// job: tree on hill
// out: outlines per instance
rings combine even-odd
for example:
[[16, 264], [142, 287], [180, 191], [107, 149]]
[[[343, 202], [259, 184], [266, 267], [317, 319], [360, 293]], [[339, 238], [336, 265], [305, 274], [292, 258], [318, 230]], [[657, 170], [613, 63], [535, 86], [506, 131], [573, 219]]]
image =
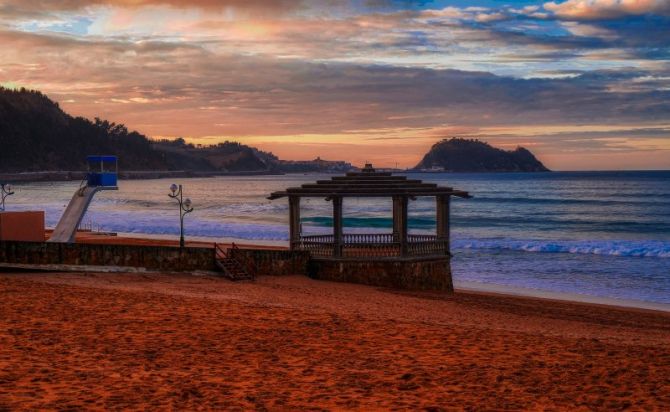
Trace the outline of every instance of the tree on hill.
[[151, 142], [144, 136], [136, 132], [129, 132], [125, 126], [96, 118], [94, 122], [81, 117], [73, 117], [63, 112], [57, 104], [38, 91], [30, 91], [25, 89], [15, 90], [0, 88], [0, 158], [0, 170], [7, 172], [55, 170], [82, 170], [86, 169], [85, 158], [91, 154], [111, 154], [119, 156], [120, 167], [135, 170], [163, 170], [167, 167], [160, 154], [151, 148]]
[[86, 170], [86, 156], [93, 154], [118, 155], [120, 170], [134, 170], [247, 171], [258, 171], [269, 170], [274, 167], [278, 159], [273, 155], [236, 142], [228, 142], [207, 146], [189, 144], [182, 138], [172, 140], [152, 141], [140, 133], [128, 130], [126, 126], [97, 118], [91, 121], [82, 117], [73, 117], [62, 111], [59, 105], [40, 92], [25, 89], [13, 90], [0, 87], [0, 172]]

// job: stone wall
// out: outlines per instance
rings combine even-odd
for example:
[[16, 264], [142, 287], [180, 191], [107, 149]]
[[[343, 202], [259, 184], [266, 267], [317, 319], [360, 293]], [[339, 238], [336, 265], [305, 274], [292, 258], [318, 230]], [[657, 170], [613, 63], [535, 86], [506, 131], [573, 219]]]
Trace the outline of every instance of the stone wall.
[[144, 268], [152, 270], [179, 271], [186, 271], [203, 270], [212, 271], [217, 270], [214, 259], [214, 248], [196, 248], [188, 247], [183, 249], [173, 247], [95, 244], [78, 244], [31, 242], [20, 242], [0, 241], [0, 263], [39, 265], [52, 265], [56, 264], [75, 265], [134, 267]]
[[[232, 249], [232, 256], [242, 262], [253, 262], [255, 269], [255, 275], [279, 276], [284, 275], [307, 275], [315, 279], [354, 283], [409, 290], [453, 291], [449, 257], [376, 260], [362, 259], [311, 259], [309, 252], [300, 251], [251, 249]], [[153, 270], [176, 271], [217, 270], [214, 258], [214, 248], [186, 248], [151, 246], [97, 244], [78, 244], [0, 241], [0, 263], [32, 265], [74, 265], [135, 267]]]
[[444, 256], [439, 258], [388, 260], [340, 259], [336, 260], [312, 259], [309, 264], [308, 276], [316, 279], [343, 282], [355, 283], [408, 290], [423, 290], [453, 292], [453, 285], [449, 258]]
[[312, 259], [307, 251], [270, 250], [252, 249], [230, 249], [232, 256], [241, 262], [250, 261], [254, 262], [256, 275], [280, 276], [285, 275], [307, 275], [315, 279], [364, 284], [368, 285], [409, 290], [424, 290], [453, 292], [453, 285], [449, 257], [444, 257], [377, 260], [365, 259]]
[[273, 276], [292, 275], [299, 274], [303, 275], [307, 273], [307, 269], [310, 258], [309, 252], [303, 251], [275, 250], [251, 249], [229, 249], [233, 257], [243, 263], [248, 260], [253, 262], [255, 267], [255, 275], [268, 275]]

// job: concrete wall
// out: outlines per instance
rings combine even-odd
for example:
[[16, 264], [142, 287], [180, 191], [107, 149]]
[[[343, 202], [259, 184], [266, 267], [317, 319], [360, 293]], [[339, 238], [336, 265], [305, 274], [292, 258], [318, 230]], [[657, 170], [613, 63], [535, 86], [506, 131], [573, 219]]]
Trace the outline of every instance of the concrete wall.
[[303, 251], [273, 250], [249, 249], [231, 249], [232, 256], [242, 262], [248, 259], [253, 260], [256, 270], [255, 275], [265, 275], [276, 276], [300, 274], [305, 275], [307, 272], [307, 268], [310, 257], [309, 252]]
[[303, 251], [239, 249], [231, 250], [232, 256], [242, 262], [248, 259], [253, 261], [257, 269], [256, 275], [270, 275], [276, 276], [297, 274], [310, 276], [315, 279], [354, 283], [408, 290], [420, 290], [453, 292], [453, 285], [449, 257], [377, 260], [363, 259], [311, 259], [309, 252]]
[[424, 290], [453, 292], [453, 285], [449, 258], [388, 260], [369, 260], [341, 259], [337, 260], [311, 259], [308, 270], [308, 276], [316, 279], [354, 283], [408, 290]]
[[23, 212], [5, 211], [0, 213], [0, 241], [20, 241], [43, 242], [45, 239], [45, 216], [44, 211], [27, 211]]
[[0, 241], [0, 262], [15, 264], [46, 265], [60, 264], [77, 265], [137, 267], [146, 269], [172, 271], [217, 270], [214, 259], [214, 248], [187, 248], [148, 246], [95, 244], [74, 244]]

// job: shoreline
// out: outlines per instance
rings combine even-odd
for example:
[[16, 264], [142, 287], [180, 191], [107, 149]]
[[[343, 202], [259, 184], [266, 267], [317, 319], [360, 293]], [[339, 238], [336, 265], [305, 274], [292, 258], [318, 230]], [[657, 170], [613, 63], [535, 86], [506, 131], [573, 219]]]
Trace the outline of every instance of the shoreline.
[[513, 286], [467, 281], [462, 281], [454, 280], [454, 287], [456, 292], [461, 291], [468, 293], [479, 293], [488, 295], [509, 296], [513, 297], [537, 299], [548, 301], [581, 304], [594, 305], [619, 309], [636, 309], [670, 313], [670, 304], [644, 301], [629, 299], [622, 299], [603, 297], [573, 293], [549, 291], [545, 290], [525, 288]]

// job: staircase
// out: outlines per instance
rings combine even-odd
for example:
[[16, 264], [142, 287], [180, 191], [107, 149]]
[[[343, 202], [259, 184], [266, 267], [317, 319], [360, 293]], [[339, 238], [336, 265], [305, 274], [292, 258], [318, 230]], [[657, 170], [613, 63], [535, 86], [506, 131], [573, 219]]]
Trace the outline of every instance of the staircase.
[[[243, 264], [233, 257], [224, 248], [217, 244], [215, 244], [215, 262], [219, 268], [227, 278], [233, 281], [253, 280], [254, 278], [245, 267]], [[236, 247], [233, 243], [233, 248], [237, 248]]]

